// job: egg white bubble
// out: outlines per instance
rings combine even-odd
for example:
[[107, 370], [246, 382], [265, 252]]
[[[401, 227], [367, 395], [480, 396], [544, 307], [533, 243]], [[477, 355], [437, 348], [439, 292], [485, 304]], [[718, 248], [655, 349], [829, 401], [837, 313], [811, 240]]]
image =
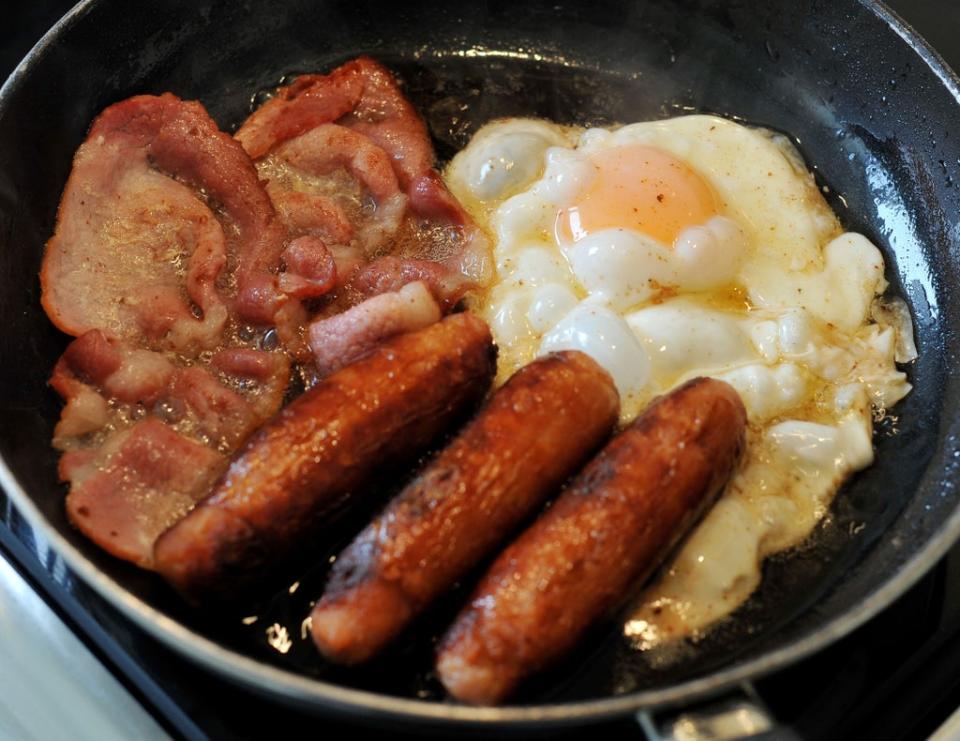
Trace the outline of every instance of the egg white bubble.
[[493, 313], [490, 321], [491, 329], [500, 344], [508, 346], [522, 342], [529, 337], [531, 330], [526, 317], [530, 301], [528, 292], [513, 292], [505, 295], [493, 308]]
[[614, 137], [614, 133], [608, 130], [600, 128], [588, 128], [581, 133], [577, 146], [578, 151], [585, 153], [591, 153], [606, 148]]
[[621, 311], [632, 307], [660, 294], [663, 289], [675, 288], [681, 291], [701, 291], [728, 285], [737, 274], [746, 248], [746, 238], [738, 225], [723, 217], [714, 217], [702, 226], [688, 228], [679, 235], [673, 249], [644, 234], [631, 229], [619, 228], [605, 229], [587, 235], [573, 244], [563, 246], [573, 272], [583, 289], [592, 296]]
[[853, 382], [835, 388], [833, 395], [833, 404], [837, 412], [843, 415], [852, 410], [868, 408], [870, 402], [863, 384], [858, 382]]
[[873, 462], [871, 428], [854, 414], [844, 418], [838, 426], [827, 425], [801, 420], [789, 420], [771, 427], [767, 433], [775, 452], [793, 465], [805, 470], [809, 476], [835, 476], [837, 472], [847, 469], [859, 470]]
[[808, 313], [802, 308], [793, 308], [787, 310], [781, 315], [777, 324], [777, 343], [781, 353], [790, 356], [798, 356], [813, 350], [814, 329]]
[[538, 354], [542, 355], [559, 350], [579, 350], [590, 356], [610, 373], [623, 400], [641, 394], [649, 381], [649, 361], [643, 348], [620, 315], [604, 307], [582, 302], [568, 313], [543, 337]]
[[534, 238], [547, 229], [552, 227], [554, 216], [554, 209], [535, 194], [528, 191], [516, 195], [507, 200], [495, 213], [492, 222], [497, 239], [495, 254], [520, 242]]
[[765, 422], [784, 413], [802, 403], [806, 397], [808, 389], [807, 375], [797, 364], [785, 363], [773, 367], [760, 364], [752, 364], [714, 375], [718, 379], [729, 383], [739, 394], [747, 411], [750, 422], [756, 424]]
[[548, 283], [538, 288], [533, 294], [527, 314], [528, 322], [533, 331], [539, 334], [543, 334], [558, 324], [562, 318], [570, 312], [578, 303], [577, 296], [565, 285], [558, 283]]
[[464, 185], [466, 190], [474, 197], [481, 200], [501, 199], [527, 186], [542, 175], [544, 154], [550, 146], [567, 146], [570, 142], [563, 128], [541, 121], [526, 119], [494, 122], [484, 127], [465, 150], [451, 164], [450, 179]]
[[855, 372], [855, 380], [869, 396], [871, 403], [879, 410], [888, 410], [908, 394], [912, 387], [907, 380], [906, 373], [898, 370], [894, 362], [897, 350], [897, 333], [894, 327], [872, 324], [860, 329], [854, 337], [849, 349], [856, 357]]
[[566, 206], [572, 204], [578, 195], [590, 186], [596, 176], [596, 170], [582, 154], [563, 148], [553, 147], [546, 151], [546, 166], [543, 178], [533, 185], [531, 192], [540, 199], [554, 206]]
[[662, 388], [668, 388], [696, 374], [707, 375], [758, 360], [749, 336], [744, 330], [739, 317], [700, 306], [684, 298], [678, 298], [630, 313], [626, 318], [627, 324], [645, 349], [650, 360], [652, 376]]
[[780, 356], [779, 334], [780, 328], [776, 320], [761, 320], [751, 323], [749, 333], [756, 351], [766, 362], [775, 362]]
[[606, 229], [587, 236], [567, 249], [567, 255], [574, 274], [582, 287], [592, 296], [618, 310], [623, 310], [646, 300], [659, 291], [661, 286], [675, 285], [679, 279], [671, 252], [653, 239], [629, 229]]
[[677, 284], [683, 291], [701, 291], [726, 285], [736, 277], [748, 247], [748, 241], [743, 229], [734, 221], [726, 217], [718, 216], [710, 219], [703, 225], [688, 228], [681, 232], [673, 246], [673, 256], [678, 274]]
[[556, 252], [540, 246], [527, 246], [519, 249], [514, 253], [507, 267], [501, 273], [502, 278], [508, 278], [519, 285], [536, 286], [550, 282], [559, 283], [568, 283], [570, 279], [570, 270], [562, 256]]

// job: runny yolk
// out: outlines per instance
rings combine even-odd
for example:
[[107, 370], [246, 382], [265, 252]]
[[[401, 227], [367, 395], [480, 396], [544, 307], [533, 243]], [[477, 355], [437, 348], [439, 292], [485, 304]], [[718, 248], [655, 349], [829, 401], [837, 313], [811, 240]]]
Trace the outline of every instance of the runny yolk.
[[594, 181], [579, 195], [576, 204], [559, 212], [556, 227], [560, 241], [577, 241], [590, 233], [609, 228], [626, 228], [642, 232], [669, 247], [685, 228], [702, 224], [718, 213], [717, 199], [709, 185], [685, 163], [663, 151], [639, 143], [600, 151], [590, 158], [597, 171]]

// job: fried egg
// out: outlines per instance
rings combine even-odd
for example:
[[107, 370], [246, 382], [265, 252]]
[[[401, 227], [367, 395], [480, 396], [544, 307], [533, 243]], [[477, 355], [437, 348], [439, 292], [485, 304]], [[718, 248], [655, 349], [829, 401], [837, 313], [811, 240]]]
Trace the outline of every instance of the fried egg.
[[444, 175], [452, 191], [493, 238], [497, 280], [471, 307], [489, 321], [500, 349], [499, 382], [542, 353], [575, 348], [592, 356], [611, 373], [622, 397], [622, 423], [634, 418], [653, 398], [698, 375], [724, 379], [739, 391], [749, 414], [748, 448], [726, 491], [637, 602], [623, 631], [641, 648], [651, 650], [683, 638], [696, 638], [743, 603], [759, 583], [763, 558], [802, 543], [823, 516], [844, 478], [873, 462], [872, 415], [895, 405], [911, 388], [896, 364], [915, 358], [909, 315], [901, 301], [885, 298], [884, 262], [878, 249], [864, 236], [844, 231], [791, 143], [783, 136], [714, 116], [695, 115], [610, 129], [564, 127], [540, 120], [510, 119], [485, 125], [453, 160]]

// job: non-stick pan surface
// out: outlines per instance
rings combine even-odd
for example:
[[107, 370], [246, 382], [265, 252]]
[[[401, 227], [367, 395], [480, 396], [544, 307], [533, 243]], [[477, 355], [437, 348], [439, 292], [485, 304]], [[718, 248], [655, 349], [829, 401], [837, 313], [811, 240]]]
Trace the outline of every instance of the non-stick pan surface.
[[[959, 461], [956, 363], [960, 309], [957, 290], [960, 267], [960, 143], [958, 82], [932, 53], [881, 6], [856, 2], [737, 2], [726, 0], [565, 3], [561, 2], [379, 3], [372, 0], [129, 3], [105, 0], [82, 3], [37, 46], [0, 92], [0, 358], [0, 449], [3, 487], [78, 573], [133, 619], [180, 651], [236, 681], [317, 711], [340, 711], [364, 719], [515, 724], [579, 723], [628, 712], [641, 706], [687, 700], [784, 665], [848, 632], [900, 594], [946, 550], [960, 530], [955, 484]], [[891, 286], [912, 308], [921, 358], [908, 369], [915, 389], [877, 432], [877, 462], [842, 490], [830, 514], [805, 548], [767, 563], [762, 587], [743, 609], [668, 669], [654, 669], [627, 648], [613, 628], [590, 641], [577, 655], [504, 709], [471, 709], [446, 702], [430, 671], [431, 639], [456, 609], [457, 593], [431, 613], [398, 649], [367, 670], [346, 672], [325, 665], [301, 636], [300, 623], [322, 583], [327, 558], [360, 524], [345, 520], [326, 548], [269, 599], [241, 613], [212, 614], [184, 606], [158, 579], [105, 555], [68, 526], [49, 442], [59, 405], [45, 381], [66, 340], [49, 325], [40, 308], [37, 272], [72, 156], [93, 117], [106, 105], [133, 94], [168, 92], [201, 100], [226, 129], [241, 121], [262, 92], [292, 73], [324, 70], [359, 53], [370, 53], [400, 73], [409, 95], [426, 117], [442, 158], [449, 158], [484, 121], [508, 115], [541, 116], [569, 124], [622, 123], [699, 111], [718, 113], [785, 132], [798, 144], [847, 228], [864, 232], [884, 250]]]

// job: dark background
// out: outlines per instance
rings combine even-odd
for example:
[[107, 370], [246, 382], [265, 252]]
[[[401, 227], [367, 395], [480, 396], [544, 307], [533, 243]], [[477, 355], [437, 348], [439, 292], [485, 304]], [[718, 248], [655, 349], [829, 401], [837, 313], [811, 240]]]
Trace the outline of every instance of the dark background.
[[[48, 0], [44, 2], [25, 2], [21, 0], [9, 0], [5, 5], [5, 22], [0, 25], [0, 74], [4, 79], [42, 35], [49, 28], [76, 3], [63, 0]], [[889, 0], [886, 4], [914, 26], [940, 53], [955, 71], [960, 69], [960, 3], [955, 0]]]

